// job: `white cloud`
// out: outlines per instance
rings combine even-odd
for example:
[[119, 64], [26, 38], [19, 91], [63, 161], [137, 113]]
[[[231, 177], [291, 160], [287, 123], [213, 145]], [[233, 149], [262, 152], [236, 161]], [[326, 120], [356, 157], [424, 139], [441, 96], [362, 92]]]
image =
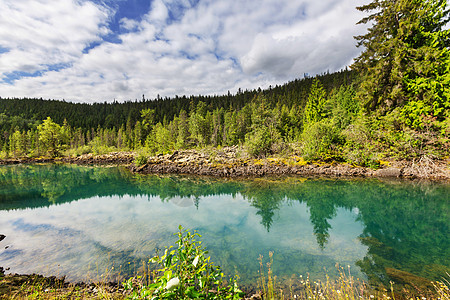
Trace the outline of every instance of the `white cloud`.
[[168, 14], [168, 10], [165, 4], [162, 0], [155, 0], [152, 4], [150, 14], [149, 12], [147, 20], [152, 23], [160, 24], [164, 24], [169, 15]]
[[100, 36], [108, 31], [104, 25], [108, 16], [106, 10], [94, 5], [90, 2], [77, 3], [69, 0], [50, 1], [52, 0], [26, 1], [5, 0], [0, 2], [0, 46], [12, 50], [1, 55], [0, 73], [4, 75], [15, 71], [32, 72], [43, 70], [49, 65], [65, 63], [71, 63], [81, 56], [83, 50], [89, 43], [100, 40]]
[[[84, 1], [61, 0], [56, 2], [48, 0], [27, 0], [19, 1], [5, 0], [0, 3], [0, 46], [10, 51], [0, 54], [0, 93], [1, 97], [33, 97], [54, 98], [78, 101], [103, 101], [139, 99], [143, 93], [148, 97], [199, 94], [220, 94], [230, 90], [265, 87], [301, 77], [304, 72], [312, 74], [337, 70], [349, 64], [359, 51], [352, 37], [365, 29], [354, 24], [362, 17], [354, 8], [363, 1], [343, 0], [314, 1], [310, 0], [271, 0], [230, 2], [225, 0], [201, 1], [193, 6], [190, 1], [174, 0], [153, 0], [150, 10], [140, 21], [124, 18], [118, 23], [127, 32], [119, 36], [121, 43], [109, 43], [101, 40], [108, 31], [106, 24], [115, 11]], [[22, 77], [9, 84], [1, 80], [14, 71], [30, 72], [44, 71], [39, 77]], [[48, 72], [47, 65], [66, 64], [66, 69]], [[101, 44], [83, 54], [83, 49], [93, 42]]]

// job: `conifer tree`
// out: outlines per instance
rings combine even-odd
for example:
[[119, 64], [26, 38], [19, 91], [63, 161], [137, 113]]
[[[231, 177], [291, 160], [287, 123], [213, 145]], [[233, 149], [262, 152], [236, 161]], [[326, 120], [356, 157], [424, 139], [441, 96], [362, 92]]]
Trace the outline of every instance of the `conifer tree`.
[[322, 119], [324, 114], [324, 105], [326, 101], [326, 92], [322, 84], [317, 77], [313, 82], [307, 102], [305, 108], [304, 113], [305, 127]]
[[440, 113], [448, 104], [448, 93], [450, 81], [448, 76], [449, 50], [449, 30], [444, 30], [444, 26], [448, 23], [449, 12], [446, 0], [373, 0], [372, 2], [356, 9], [365, 12], [373, 12], [368, 16], [362, 19], [358, 24], [372, 24], [367, 33], [356, 37], [358, 47], [362, 46], [365, 48], [359, 57], [355, 59], [353, 67], [363, 73], [363, 80], [359, 96], [365, 103], [366, 109], [371, 110], [381, 109], [385, 111], [389, 111], [398, 106], [402, 106], [411, 101], [421, 101], [430, 107], [437, 105]]
[[52, 121], [52, 120], [49, 116], [43, 123], [38, 126], [39, 136], [39, 141], [41, 141], [45, 147], [52, 156], [57, 156], [62, 148], [63, 144], [63, 134], [60, 125]]

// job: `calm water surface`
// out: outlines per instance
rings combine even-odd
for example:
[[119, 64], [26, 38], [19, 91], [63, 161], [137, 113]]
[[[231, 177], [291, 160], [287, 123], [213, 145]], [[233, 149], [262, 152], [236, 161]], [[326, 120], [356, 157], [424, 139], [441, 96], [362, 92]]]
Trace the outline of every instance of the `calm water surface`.
[[7, 236], [0, 244], [0, 266], [9, 267], [11, 272], [66, 276], [71, 281], [96, 280], [106, 277], [114, 279], [142, 272], [142, 264], [157, 251], [173, 243], [178, 225], [198, 231], [214, 262], [219, 265], [230, 275], [239, 274], [243, 284], [253, 282], [258, 275], [260, 254], [267, 263], [269, 251], [274, 251], [273, 271], [280, 278], [287, 278], [294, 274], [309, 274], [313, 278], [323, 279], [324, 274], [337, 275], [336, 264], [350, 268], [352, 275], [373, 282], [387, 282], [397, 270], [434, 280], [442, 278], [450, 269], [450, 197], [450, 185], [439, 183], [421, 183], [406, 181], [384, 181], [377, 179], [340, 180], [336, 179], [309, 179], [293, 177], [229, 180], [199, 177], [140, 175], [133, 175], [121, 168], [84, 167], [68, 165], [21, 165], [0, 167], [0, 233]]

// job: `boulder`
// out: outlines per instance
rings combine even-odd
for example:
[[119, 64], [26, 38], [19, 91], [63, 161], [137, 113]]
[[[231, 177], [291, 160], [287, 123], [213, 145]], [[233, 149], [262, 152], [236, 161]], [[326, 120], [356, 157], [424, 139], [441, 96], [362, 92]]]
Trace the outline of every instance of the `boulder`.
[[382, 169], [380, 169], [375, 172], [375, 176], [382, 177], [401, 177], [401, 170], [397, 168], [391, 167], [390, 168]]

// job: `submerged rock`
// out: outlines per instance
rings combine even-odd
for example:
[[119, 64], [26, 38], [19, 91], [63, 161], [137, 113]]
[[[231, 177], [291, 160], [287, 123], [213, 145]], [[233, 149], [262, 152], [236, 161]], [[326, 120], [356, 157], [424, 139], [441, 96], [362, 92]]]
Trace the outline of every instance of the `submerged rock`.
[[393, 268], [385, 268], [386, 272], [386, 273], [395, 283], [404, 285], [408, 285], [415, 288], [423, 291], [430, 290], [434, 290], [434, 288], [432, 282], [424, 278], [405, 271], [400, 270]]

